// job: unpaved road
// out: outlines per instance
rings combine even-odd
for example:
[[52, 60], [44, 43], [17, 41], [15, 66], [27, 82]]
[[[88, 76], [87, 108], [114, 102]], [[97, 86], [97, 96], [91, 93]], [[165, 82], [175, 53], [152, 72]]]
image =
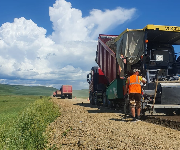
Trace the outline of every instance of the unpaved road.
[[116, 111], [101, 107], [92, 106], [87, 99], [82, 99], [78, 98], [74, 99], [61, 99], [53, 98], [52, 100], [60, 106], [61, 116], [54, 121], [54, 122], [50, 124], [48, 130], [50, 131], [49, 140], [49, 147], [53, 147], [58, 149], [71, 150], [80, 150], [78, 149], [88, 150], [92, 149], [93, 150], [107, 150], [111, 149], [115, 150], [134, 149], [144, 149], [142, 150], [149, 149], [161, 149], [159, 150], [165, 149], [180, 150], [180, 131], [149, 123], [142, 121], [134, 122], [125, 120], [124, 115], [118, 111]]

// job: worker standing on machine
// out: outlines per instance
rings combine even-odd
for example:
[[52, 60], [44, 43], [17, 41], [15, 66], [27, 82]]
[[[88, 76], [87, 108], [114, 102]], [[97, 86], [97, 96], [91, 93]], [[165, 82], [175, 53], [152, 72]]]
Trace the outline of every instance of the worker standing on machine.
[[136, 121], [135, 112], [135, 106], [137, 110], [137, 119], [140, 119], [141, 103], [141, 86], [140, 82], [142, 82], [144, 84], [146, 83], [146, 79], [141, 77], [140, 75], [139, 77], [140, 70], [136, 69], [133, 70], [133, 75], [132, 75], [127, 79], [125, 91], [124, 95], [128, 94], [127, 93], [128, 88], [129, 90], [129, 98], [131, 110], [132, 118], [133, 116], [133, 121]]

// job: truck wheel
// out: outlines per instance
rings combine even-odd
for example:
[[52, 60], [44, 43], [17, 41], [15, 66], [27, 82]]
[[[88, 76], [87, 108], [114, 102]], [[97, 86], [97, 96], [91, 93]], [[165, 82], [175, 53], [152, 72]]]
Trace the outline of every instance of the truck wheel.
[[95, 105], [94, 99], [91, 93], [89, 96], [90, 103], [91, 105]]
[[98, 100], [97, 94], [95, 94], [94, 99], [95, 105], [99, 106], [100, 104]]
[[103, 94], [103, 106], [106, 107], [108, 106], [106, 93], [105, 91]]
[[68, 99], [72, 99], [72, 96], [70, 95], [69, 94]]

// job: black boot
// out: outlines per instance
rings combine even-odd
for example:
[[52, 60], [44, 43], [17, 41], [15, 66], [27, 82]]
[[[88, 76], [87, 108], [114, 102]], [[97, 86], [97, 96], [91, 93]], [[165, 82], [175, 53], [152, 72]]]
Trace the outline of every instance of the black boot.
[[137, 116], [137, 119], [140, 120], [140, 116]]
[[137, 118], [133, 117], [132, 121], [136, 121], [136, 119]]

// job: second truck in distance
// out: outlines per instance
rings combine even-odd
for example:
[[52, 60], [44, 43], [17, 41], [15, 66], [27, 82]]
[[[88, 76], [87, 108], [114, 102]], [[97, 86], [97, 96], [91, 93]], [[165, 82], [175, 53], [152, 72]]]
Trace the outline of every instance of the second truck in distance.
[[72, 85], [62, 85], [60, 89], [60, 90], [55, 91], [53, 94], [54, 97], [61, 97], [63, 100], [65, 98], [72, 99]]

